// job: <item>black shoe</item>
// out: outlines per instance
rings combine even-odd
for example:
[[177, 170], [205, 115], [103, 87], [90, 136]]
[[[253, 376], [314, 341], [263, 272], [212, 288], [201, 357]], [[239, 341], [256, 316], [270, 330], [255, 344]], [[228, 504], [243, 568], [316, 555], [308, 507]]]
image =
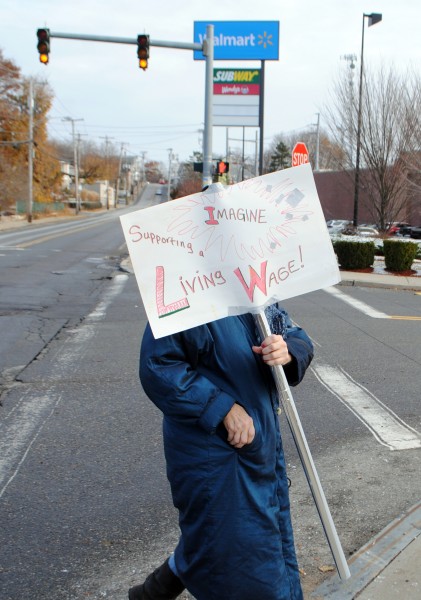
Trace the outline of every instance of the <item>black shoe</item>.
[[133, 587], [129, 589], [128, 596], [129, 600], [172, 600], [178, 597], [185, 588], [182, 582], [173, 572], [169, 566], [167, 560], [163, 564], [147, 577], [144, 583]]

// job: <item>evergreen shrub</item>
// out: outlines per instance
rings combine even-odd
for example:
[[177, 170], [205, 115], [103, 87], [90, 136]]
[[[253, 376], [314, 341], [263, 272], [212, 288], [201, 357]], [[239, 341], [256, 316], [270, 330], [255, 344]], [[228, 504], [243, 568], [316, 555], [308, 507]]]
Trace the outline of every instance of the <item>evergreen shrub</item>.
[[363, 269], [372, 267], [374, 261], [376, 249], [375, 243], [372, 241], [363, 242], [353, 241], [338, 240], [333, 243], [335, 253], [336, 253], [339, 265], [344, 269]]
[[397, 272], [411, 269], [413, 262], [417, 255], [419, 248], [417, 243], [397, 240], [384, 240], [383, 244], [385, 261], [385, 265], [388, 270]]

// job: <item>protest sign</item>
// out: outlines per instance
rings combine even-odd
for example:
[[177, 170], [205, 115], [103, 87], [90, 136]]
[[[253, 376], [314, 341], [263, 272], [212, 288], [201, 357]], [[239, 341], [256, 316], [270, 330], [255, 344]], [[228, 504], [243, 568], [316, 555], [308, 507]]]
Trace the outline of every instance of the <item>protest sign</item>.
[[272, 173], [226, 187], [214, 183], [206, 191], [121, 216], [122, 226], [144, 305], [154, 336], [157, 338], [224, 317], [248, 312], [259, 313], [266, 305], [335, 284], [340, 280], [337, 262], [327, 230], [310, 165], [305, 165]]

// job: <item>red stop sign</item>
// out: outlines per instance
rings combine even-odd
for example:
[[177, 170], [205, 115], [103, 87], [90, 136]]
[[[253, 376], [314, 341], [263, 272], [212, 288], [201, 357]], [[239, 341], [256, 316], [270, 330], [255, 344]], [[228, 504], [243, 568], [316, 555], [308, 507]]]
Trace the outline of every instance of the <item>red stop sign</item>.
[[292, 165], [293, 167], [301, 165], [309, 162], [309, 153], [305, 143], [301, 142], [297, 142], [293, 149], [292, 154]]

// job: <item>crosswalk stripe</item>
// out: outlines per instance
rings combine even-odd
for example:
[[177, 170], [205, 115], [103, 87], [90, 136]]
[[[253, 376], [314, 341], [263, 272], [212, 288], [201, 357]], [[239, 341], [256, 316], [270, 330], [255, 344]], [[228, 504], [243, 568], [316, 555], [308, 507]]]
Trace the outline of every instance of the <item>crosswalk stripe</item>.
[[332, 286], [324, 289], [325, 292], [348, 304], [357, 310], [373, 318], [385, 319], [402, 320], [421, 321], [421, 316], [403, 315], [389, 315], [374, 308], [369, 305], [346, 294]]
[[377, 441], [393, 450], [401, 450], [421, 448], [421, 439], [420, 434], [401, 419], [366, 388], [357, 382], [343, 369], [327, 365], [319, 364], [312, 367], [313, 372], [318, 381], [346, 406], [371, 432]]

